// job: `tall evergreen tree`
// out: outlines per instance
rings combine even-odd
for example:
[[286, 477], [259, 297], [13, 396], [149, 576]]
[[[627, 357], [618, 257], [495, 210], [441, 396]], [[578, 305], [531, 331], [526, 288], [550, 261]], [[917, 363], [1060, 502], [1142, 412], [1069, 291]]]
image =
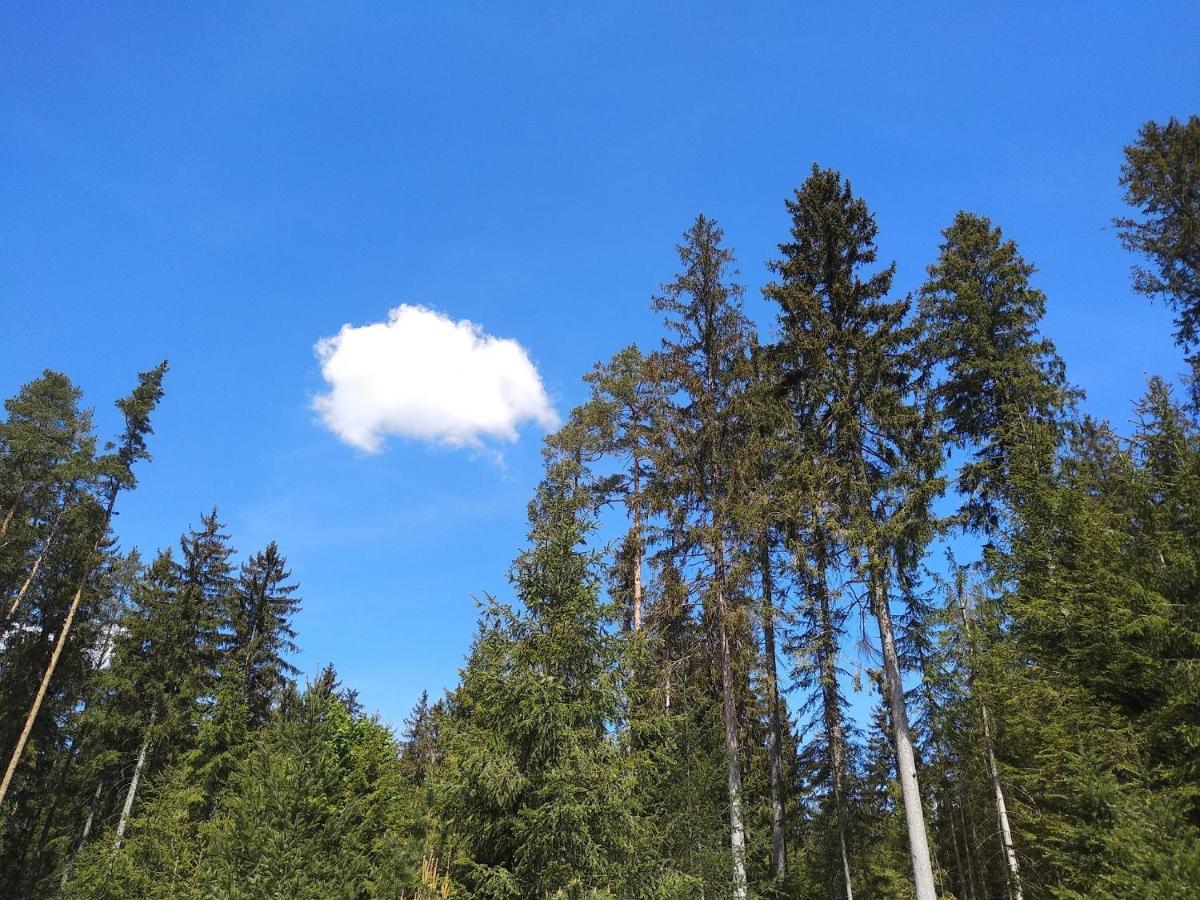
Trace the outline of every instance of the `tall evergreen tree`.
[[296, 585], [289, 583], [291, 575], [276, 543], [271, 541], [265, 549], [253, 555], [242, 567], [232, 595], [231, 634], [224, 652], [232, 667], [232, 672], [227, 667], [226, 676], [240, 679], [251, 729], [261, 727], [266, 721], [272, 706], [298, 671], [287, 657], [298, 650], [291, 622], [301, 603], [295, 595]]
[[1140, 218], [1125, 217], [1114, 219], [1124, 247], [1145, 259], [1150, 267], [1134, 266], [1133, 288], [1147, 297], [1163, 299], [1175, 312], [1175, 341], [1190, 354], [1200, 343], [1200, 116], [1192, 115], [1184, 122], [1172, 117], [1164, 124], [1146, 122], [1134, 143], [1126, 147], [1120, 179], [1126, 203], [1138, 211]]
[[91, 548], [80, 567], [76, 588], [37, 691], [25, 718], [25, 723], [13, 749], [0, 786], [0, 807], [5, 798], [53, 678], [55, 670], [71, 635], [72, 627], [89, 579], [99, 561], [100, 552], [106, 540], [117, 497], [121, 489], [132, 489], [137, 483], [132, 471], [135, 463], [150, 457], [146, 445], [146, 436], [151, 433], [150, 416], [162, 395], [162, 380], [166, 370], [166, 362], [139, 375], [138, 384], [128, 397], [116, 402], [126, 422], [119, 442], [99, 463], [106, 485], [104, 491], [104, 512], [96, 528]]
[[437, 787], [439, 809], [450, 844], [457, 848], [452, 872], [474, 897], [550, 896], [556, 892], [581, 897], [605, 890], [635, 896], [641, 860], [635, 856], [639, 823], [632, 791], [635, 770], [610, 730], [620, 715], [621, 701], [616, 670], [618, 639], [607, 631], [609, 613], [600, 601], [596, 555], [580, 549], [593, 527], [584, 514], [586, 496], [573, 490], [570, 466], [553, 464], [530, 507], [530, 547], [516, 561], [511, 576], [523, 606], [522, 610], [489, 600], [481, 618], [480, 630], [458, 688], [452, 693], [443, 725], [445, 737]]
[[837, 172], [814, 167], [811, 175], [786, 204], [792, 218], [791, 241], [781, 245], [782, 259], [772, 264], [778, 278], [765, 293], [781, 306], [779, 351], [790, 356], [818, 410], [812, 424], [827, 441], [824, 453], [836, 470], [830, 504], [837, 527], [856, 560], [857, 573], [865, 582], [868, 604], [877, 621], [884, 666], [884, 688], [888, 697], [918, 900], [934, 900], [935, 886], [891, 611], [890, 587], [913, 565], [931, 532], [930, 501], [942, 487], [936, 472], [941, 450], [932, 438], [931, 419], [919, 396], [922, 361], [916, 351], [917, 330], [909, 319], [908, 301], [889, 301], [894, 265], [864, 276], [863, 269], [876, 261], [874, 217]]
[[748, 890], [739, 693], [744, 673], [738, 670], [738, 658], [744, 646], [745, 610], [739, 604], [731, 575], [737, 543], [735, 486], [743, 456], [738, 452], [741, 435], [739, 412], [749, 375], [750, 326], [741, 308], [743, 289], [731, 279], [734, 256], [722, 243], [723, 234], [714, 221], [699, 215], [677, 249], [683, 269], [653, 300], [654, 309], [664, 314], [667, 335], [651, 362], [664, 394], [674, 400], [664, 409], [652, 458], [657, 477], [652, 502], [655, 510], [665, 518], [676, 555], [695, 567], [720, 678], [727, 764], [733, 898], [745, 900]]

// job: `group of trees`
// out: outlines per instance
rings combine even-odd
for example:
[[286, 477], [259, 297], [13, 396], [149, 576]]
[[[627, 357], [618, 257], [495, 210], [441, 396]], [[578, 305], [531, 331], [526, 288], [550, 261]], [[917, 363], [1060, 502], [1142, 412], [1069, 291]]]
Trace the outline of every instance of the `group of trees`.
[[[893, 296], [893, 267], [877, 260], [875, 218], [840, 173], [816, 167], [786, 203], [791, 222], [762, 294], [777, 314], [768, 339], [753, 326], [722, 229], [701, 215], [683, 235], [678, 272], [653, 299], [664, 337], [652, 351], [628, 346], [587, 376], [591, 396], [547, 442], [545, 476], [529, 506], [529, 544], [512, 565], [513, 603], [487, 597], [459, 684], [436, 704], [423, 698], [398, 737], [364, 712], [328, 669], [301, 690], [289, 661], [296, 590], [274, 543], [239, 564], [215, 511], [148, 563], [119, 550], [109, 528], [118, 491], [131, 487], [165, 368], [146, 373], [122, 407], [127, 431], [102, 454], [71, 382], [49, 371], [10, 400], [0, 436], [0, 585], [4, 589], [0, 746], [8, 767], [0, 797], [0, 895], [19, 897], [812, 897], [1015, 898], [1045, 896], [1190, 896], [1200, 890], [1200, 431], [1195, 397], [1182, 403], [1163, 378], [1151, 378], [1129, 435], [1086, 415], [1053, 344], [1039, 331], [1046, 302], [1016, 244], [984, 216], [962, 212], [947, 226], [923, 287], [912, 297]], [[1117, 221], [1124, 243], [1142, 257], [1134, 288], [1167, 301], [1177, 313], [1177, 339], [1194, 363], [1200, 308], [1200, 118], [1144, 126], [1120, 180], [1136, 216]]]

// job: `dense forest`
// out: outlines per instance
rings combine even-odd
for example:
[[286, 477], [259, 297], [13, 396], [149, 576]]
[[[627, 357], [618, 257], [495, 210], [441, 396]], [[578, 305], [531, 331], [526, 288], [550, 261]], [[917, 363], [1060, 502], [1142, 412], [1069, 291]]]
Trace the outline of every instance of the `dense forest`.
[[240, 555], [214, 509], [150, 559], [121, 549], [112, 519], [151, 454], [154, 410], [164, 396], [165, 363], [142, 374], [119, 406], [123, 432], [103, 442], [71, 379], [49, 369], [7, 400], [0, 430], [0, 896], [90, 898], [750, 898], [874, 898], [1197, 897], [1200, 879], [1200, 117], [1144, 125], [1118, 174], [1130, 209], [1114, 224], [1134, 263], [1132, 289], [1173, 309], [1188, 375], [1150, 378], [1127, 430], [1093, 418], [1041, 323], [1046, 304], [1032, 264], [988, 217], [962, 211], [947, 226], [915, 296], [896, 296], [893, 265], [877, 258], [875, 217], [840, 172], [816, 166], [785, 204], [792, 224], [773, 255], [764, 296], [778, 316], [766, 335], [746, 315], [734, 257], [717, 222], [698, 215], [678, 246], [679, 269], [651, 299], [663, 329], [657, 348], [626, 347], [585, 376], [591, 395], [545, 443], [545, 475], [529, 505], [528, 544], [511, 565], [512, 602], [486, 596], [459, 684], [438, 700], [423, 697], [398, 735], [365, 710], [331, 667], [300, 684], [292, 659], [300, 593], [276, 544]]

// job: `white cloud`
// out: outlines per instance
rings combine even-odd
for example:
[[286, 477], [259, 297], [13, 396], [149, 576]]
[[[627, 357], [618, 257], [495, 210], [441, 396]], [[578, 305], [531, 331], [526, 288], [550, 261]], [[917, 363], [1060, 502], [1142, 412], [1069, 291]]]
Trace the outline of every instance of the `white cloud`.
[[558, 419], [537, 371], [525, 349], [515, 340], [486, 335], [480, 326], [465, 319], [456, 321], [428, 307], [404, 304], [389, 311], [388, 321], [361, 326], [343, 325], [338, 334], [318, 340], [314, 348], [330, 391], [316, 397], [312, 404], [326, 426], [347, 443], [368, 452], [378, 452], [386, 436], [393, 435], [455, 446], [481, 447], [485, 439], [515, 441], [519, 424], [531, 420], [550, 430]]

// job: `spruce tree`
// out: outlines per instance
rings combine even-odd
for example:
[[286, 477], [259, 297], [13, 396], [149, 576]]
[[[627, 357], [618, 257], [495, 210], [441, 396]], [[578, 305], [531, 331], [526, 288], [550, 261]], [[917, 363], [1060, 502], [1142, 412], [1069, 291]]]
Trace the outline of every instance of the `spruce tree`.
[[611, 732], [622, 706], [617, 678], [618, 640], [609, 630], [610, 613], [600, 601], [596, 553], [581, 548], [594, 526], [585, 515], [586, 495], [574, 490], [571, 466], [553, 463], [530, 506], [530, 547], [515, 562], [511, 577], [522, 605], [518, 609], [489, 599], [482, 613], [479, 632], [458, 688], [449, 697], [437, 786], [438, 808], [450, 844], [457, 848], [451, 872], [474, 897], [553, 896], [554, 892], [582, 898], [606, 890], [633, 897], [643, 861], [635, 855], [640, 845], [632, 762]]
[[867, 604], [877, 620], [884, 665], [884, 688], [888, 697], [918, 900], [934, 900], [935, 886], [891, 611], [890, 590], [914, 563], [931, 533], [930, 501], [942, 487], [936, 472], [940, 454], [920, 392], [923, 361], [916, 349], [917, 330], [910, 321], [908, 301], [889, 301], [894, 265], [866, 275], [864, 269], [876, 261], [874, 217], [837, 172], [814, 167], [811, 175], [786, 204], [792, 218], [791, 241], [781, 245], [782, 259], [772, 264], [778, 278], [764, 293], [781, 306], [779, 352], [788, 354], [817, 410], [811, 424], [827, 440], [824, 453], [838, 473], [831, 476], [830, 511], [851, 555], [856, 575], [865, 582]]
[[748, 889], [739, 694], [744, 672], [737, 663], [745, 645], [746, 617], [731, 576], [737, 546], [735, 489], [745, 457], [739, 452], [744, 422], [739, 413], [749, 376], [750, 325], [742, 309], [742, 287], [731, 280], [734, 256], [722, 243], [723, 234], [714, 221], [699, 215], [677, 249], [683, 269], [653, 300], [655, 310], [663, 313], [667, 335], [649, 363], [664, 395], [672, 400], [663, 410], [652, 458], [657, 477], [651, 501], [653, 509], [664, 518], [674, 554], [694, 568], [704, 607], [703, 615], [720, 675], [727, 772], [733, 898], [746, 900]]
[[1137, 210], [1139, 218], [1125, 217], [1115, 219], [1123, 246], [1146, 260], [1150, 267], [1133, 267], [1133, 290], [1151, 298], [1161, 298], [1175, 311], [1175, 341], [1190, 355], [1200, 341], [1200, 116], [1192, 115], [1185, 122], [1172, 117], [1164, 124], [1146, 122], [1134, 143], [1126, 147], [1120, 179], [1126, 203]]

